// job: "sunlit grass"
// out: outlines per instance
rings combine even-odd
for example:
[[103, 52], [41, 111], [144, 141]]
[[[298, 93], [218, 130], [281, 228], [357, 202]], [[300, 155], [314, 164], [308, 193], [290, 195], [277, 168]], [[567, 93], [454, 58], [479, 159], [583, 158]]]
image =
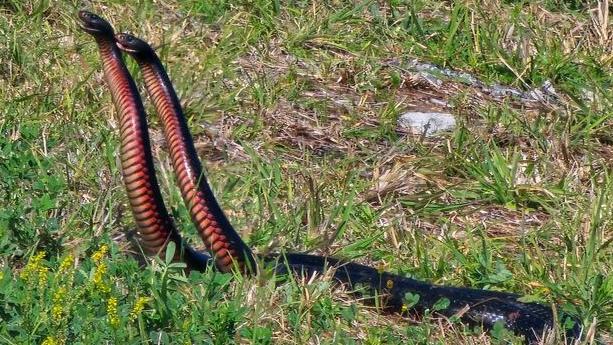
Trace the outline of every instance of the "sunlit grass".
[[[136, 7], [113, 1], [87, 8], [109, 19], [118, 31], [130, 31], [152, 42], [162, 57], [183, 102], [197, 146], [216, 194], [237, 229], [256, 252], [304, 251], [350, 259], [435, 283], [511, 291], [576, 314], [586, 326], [585, 344], [611, 341], [613, 320], [611, 136], [612, 49], [609, 23], [599, 22], [598, 4], [575, 1], [474, 2], [388, 1], [187, 1], [143, 1]], [[268, 274], [249, 279], [213, 272], [184, 274], [181, 265], [158, 259], [141, 266], [134, 255], [140, 251], [129, 242], [134, 227], [118, 169], [117, 125], [94, 42], [77, 28], [74, 17], [81, 3], [62, 1], [6, 1], [0, 9], [0, 77], [0, 342], [12, 343], [320, 343], [504, 344], [519, 340], [500, 329], [488, 338], [482, 332], [436, 320], [408, 320], [392, 315], [382, 315], [324, 279], [305, 281], [293, 277], [277, 285]], [[471, 73], [487, 84], [501, 84], [527, 90], [551, 81], [563, 104], [528, 106], [514, 100], [499, 101], [475, 96], [474, 89], [460, 83], [446, 83], [438, 88], [413, 82], [415, 74], [402, 66], [413, 59]], [[434, 138], [407, 135], [395, 127], [400, 113], [422, 107], [433, 96], [449, 102], [459, 124], [453, 132]], [[154, 154], [166, 201], [185, 236], [201, 248], [179, 195], [156, 117], [150, 117]], [[126, 60], [139, 83], [140, 77], [133, 61]]]

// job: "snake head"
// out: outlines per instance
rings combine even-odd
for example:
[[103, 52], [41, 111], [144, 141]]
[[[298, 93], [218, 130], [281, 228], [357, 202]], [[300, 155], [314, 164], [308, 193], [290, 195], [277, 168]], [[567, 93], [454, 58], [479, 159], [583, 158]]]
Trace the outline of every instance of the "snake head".
[[84, 10], [78, 11], [78, 16], [81, 22], [79, 23], [81, 28], [88, 33], [97, 36], [108, 36], [113, 37], [114, 31], [112, 27], [106, 20], [95, 14]]
[[130, 34], [126, 33], [120, 33], [115, 36], [116, 44], [121, 50], [135, 57], [145, 58], [150, 56], [154, 56], [153, 50], [150, 45], [146, 42]]

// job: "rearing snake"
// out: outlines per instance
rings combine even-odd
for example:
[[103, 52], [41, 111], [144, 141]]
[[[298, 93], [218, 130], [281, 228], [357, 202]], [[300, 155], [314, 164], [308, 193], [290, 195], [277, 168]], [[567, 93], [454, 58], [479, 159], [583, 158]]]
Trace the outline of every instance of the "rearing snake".
[[[480, 325], [489, 330], [498, 322], [514, 332], [523, 335], [527, 343], [537, 343], [539, 338], [554, 326], [554, 315], [551, 308], [540, 304], [520, 302], [516, 294], [459, 287], [439, 286], [389, 273], [356, 263], [315, 255], [289, 253], [256, 258], [232, 227], [215, 198], [205, 178], [184, 116], [178, 98], [161, 62], [151, 47], [145, 42], [128, 34], [115, 35], [112, 26], [105, 20], [90, 12], [79, 11], [81, 28], [95, 38], [102, 61], [105, 78], [118, 114], [122, 173], [128, 197], [143, 247], [148, 254], [157, 254], [164, 251], [168, 242], [173, 241], [181, 249], [175, 258], [184, 260], [190, 269], [206, 270], [214, 260], [217, 270], [228, 272], [235, 268], [246, 274], [257, 274], [257, 264], [272, 266], [279, 275], [289, 273], [307, 275], [333, 269], [335, 280], [362, 295], [364, 302], [383, 306], [384, 311], [405, 312], [405, 294], [419, 294], [419, 300], [409, 310], [418, 313], [430, 309], [442, 298], [449, 299], [449, 306], [437, 313], [446, 317], [457, 316], [465, 323]], [[184, 202], [199, 233], [213, 257], [197, 252], [183, 242], [164, 205], [155, 175], [145, 112], [134, 82], [123, 62], [120, 49], [131, 55], [138, 63], [145, 80], [147, 90], [161, 119], [171, 158]], [[573, 319], [574, 325], [566, 333], [567, 340], [571, 341], [580, 337], [580, 323]]]

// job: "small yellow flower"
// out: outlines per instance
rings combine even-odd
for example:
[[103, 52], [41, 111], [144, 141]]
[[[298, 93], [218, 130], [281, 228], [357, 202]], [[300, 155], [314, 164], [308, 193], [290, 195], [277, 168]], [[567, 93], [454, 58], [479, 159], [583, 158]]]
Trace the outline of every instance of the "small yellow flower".
[[51, 336], [47, 336], [44, 340], [41, 345], [59, 345], [60, 343], [55, 337]]
[[54, 303], [60, 304], [63, 302], [67, 292], [67, 290], [65, 286], [60, 286], [54, 294], [53, 299]]
[[42, 266], [42, 260], [45, 255], [45, 251], [41, 251], [31, 257], [28, 263], [22, 271], [20, 275], [22, 279], [27, 280], [37, 274]]
[[39, 267], [38, 268], [38, 285], [41, 290], [46, 288], [47, 284], [48, 273], [49, 269], [48, 267], [41, 266]]
[[73, 265], [74, 259], [73, 255], [69, 254], [62, 261], [59, 267], [58, 271], [59, 275], [67, 273], [72, 269]]
[[61, 320], [63, 315], [63, 306], [65, 301], [66, 293], [67, 295], [67, 290], [65, 286], [60, 286], [53, 296], [53, 304], [51, 312], [53, 321], [58, 322], [58, 324]]
[[95, 287], [101, 291], [101, 292], [106, 293], [110, 292], [110, 287], [107, 283], [105, 279], [105, 276], [107, 271], [107, 267], [105, 263], [100, 263], [96, 268], [93, 275], [92, 281]]
[[135, 303], [133, 308], [131, 312], [130, 313], [130, 320], [133, 321], [137, 319], [144, 309], [145, 305], [151, 300], [147, 297], [139, 297]]
[[104, 257], [108, 251], [108, 246], [105, 244], [104, 244], [92, 255], [92, 259], [96, 265], [100, 264], [101, 261]]
[[62, 320], [63, 310], [61, 305], [53, 304], [51, 312], [53, 321], [57, 323], [58, 323]]
[[117, 305], [118, 303], [117, 299], [114, 297], [112, 297], [108, 299], [107, 304], [107, 311], [108, 321], [111, 327], [116, 328], [119, 326], [119, 321]]

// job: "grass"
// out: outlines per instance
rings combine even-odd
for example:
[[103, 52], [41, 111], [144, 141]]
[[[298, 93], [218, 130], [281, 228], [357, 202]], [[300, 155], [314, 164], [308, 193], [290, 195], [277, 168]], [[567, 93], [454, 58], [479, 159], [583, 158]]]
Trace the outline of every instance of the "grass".
[[[609, 343], [613, 338], [612, 164], [612, 48], [610, 20], [604, 17], [609, 2], [540, 0], [475, 2], [399, 1], [254, 1], [165, 0], [129, 6], [115, 0], [89, 8], [110, 20], [119, 31], [129, 30], [155, 44], [182, 99], [200, 154], [217, 195], [236, 228], [256, 252], [305, 251], [351, 259], [431, 282], [511, 291], [577, 314], [588, 330], [582, 344]], [[213, 272], [184, 274], [180, 265], [155, 259], [140, 267], [128, 238], [134, 227], [117, 167], [117, 125], [94, 43], [74, 25], [80, 1], [6, 1], [0, 5], [0, 62], [0, 342], [11, 344], [38, 343], [317, 343], [506, 344], [520, 341], [499, 328], [492, 336], [427, 316], [420, 321], [377, 313], [325, 279], [304, 281], [297, 278], [278, 285], [266, 276], [247, 279]], [[404, 67], [412, 59], [470, 73], [486, 84], [503, 84], [528, 91], [550, 81], [560, 96], [560, 104], [524, 103], [508, 98], [487, 97], [466, 83], [448, 80], [435, 89]], [[396, 126], [397, 117], [407, 110], [444, 110], [429, 99], [448, 101], [459, 124], [452, 133], [430, 138], [405, 133]], [[150, 122], [158, 171], [167, 202], [186, 237], [201, 247], [176, 188], [158, 122], [153, 115]], [[130, 69], [138, 76], [135, 64], [128, 60]]]

